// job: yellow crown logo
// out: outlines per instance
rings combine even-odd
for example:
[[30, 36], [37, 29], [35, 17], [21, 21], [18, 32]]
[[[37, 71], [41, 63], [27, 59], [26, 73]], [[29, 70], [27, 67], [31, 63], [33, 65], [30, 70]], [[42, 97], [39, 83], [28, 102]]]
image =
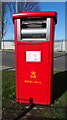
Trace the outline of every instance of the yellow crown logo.
[[36, 72], [32, 71], [30, 75], [30, 78], [36, 78]]
[[34, 75], [37, 73], [33, 71], [32, 70], [31, 74]]

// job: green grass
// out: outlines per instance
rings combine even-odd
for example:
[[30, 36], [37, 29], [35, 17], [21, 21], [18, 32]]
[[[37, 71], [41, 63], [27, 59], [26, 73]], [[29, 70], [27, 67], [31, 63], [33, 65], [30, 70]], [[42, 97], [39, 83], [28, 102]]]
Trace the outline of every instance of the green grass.
[[[39, 111], [39, 116], [40, 114], [42, 118], [48, 118], [52, 118], [52, 120], [56, 118], [59, 118], [59, 120], [63, 120], [63, 119], [65, 120], [65, 111], [67, 98], [66, 83], [66, 79], [65, 79], [66, 77], [65, 76], [67, 75], [67, 71], [55, 70], [54, 73], [53, 78], [52, 97], [52, 103], [50, 105], [46, 106], [40, 106], [36, 105], [37, 109], [36, 110], [32, 110], [31, 113], [32, 114], [37, 114]], [[13, 71], [7, 70], [3, 70], [2, 75], [3, 76], [2, 81], [2, 94], [3, 106], [2, 104], [3, 110], [3, 118], [9, 120], [7, 119], [11, 120], [10, 119], [15, 117], [17, 115], [22, 111], [24, 111], [25, 107], [25, 105], [24, 104], [20, 104], [15, 102], [15, 72]], [[43, 110], [42, 110], [39, 108], [43, 108]], [[32, 120], [32, 118], [30, 119]], [[51, 119], [47, 119], [49, 120]]]
[[15, 95], [15, 76], [13, 75], [15, 75], [14, 71], [9, 71], [5, 70], [4, 72], [3, 70], [3, 80], [2, 85], [3, 91], [2, 89], [3, 93], [3, 102], [7, 102], [12, 99], [13, 99], [13, 98]]

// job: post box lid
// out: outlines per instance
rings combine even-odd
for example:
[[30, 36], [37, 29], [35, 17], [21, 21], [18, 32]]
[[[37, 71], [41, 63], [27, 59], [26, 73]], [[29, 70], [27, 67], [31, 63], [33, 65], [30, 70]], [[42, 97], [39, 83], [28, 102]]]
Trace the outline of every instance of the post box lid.
[[40, 16], [44, 17], [42, 16], [47, 17], [51, 17], [55, 19], [55, 23], [57, 23], [57, 12], [55, 11], [35, 11], [37, 12], [33, 11], [35, 12], [23, 12], [17, 13], [13, 13], [12, 17], [14, 18], [12, 19], [15, 19], [23, 17], [38, 17], [36, 16], [42, 17]]

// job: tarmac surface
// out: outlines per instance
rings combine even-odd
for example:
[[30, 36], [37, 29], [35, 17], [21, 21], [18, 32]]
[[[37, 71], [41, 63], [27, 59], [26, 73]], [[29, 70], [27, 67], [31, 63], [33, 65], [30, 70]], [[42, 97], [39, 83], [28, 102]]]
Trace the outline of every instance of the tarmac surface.
[[[2, 51], [2, 54], [1, 51], [0, 52], [0, 61], [1, 61], [2, 58], [2, 62], [3, 63], [0, 62], [0, 70], [1, 69], [15, 69], [15, 65], [14, 56], [14, 51], [12, 50], [6, 50]], [[67, 58], [67, 53], [63, 52], [55, 52], [54, 54], [53, 61], [54, 59], [53, 66], [54, 69], [63, 70], [67, 70], [66, 62], [65, 62]], [[2, 55], [2, 57], [1, 57], [1, 53]]]

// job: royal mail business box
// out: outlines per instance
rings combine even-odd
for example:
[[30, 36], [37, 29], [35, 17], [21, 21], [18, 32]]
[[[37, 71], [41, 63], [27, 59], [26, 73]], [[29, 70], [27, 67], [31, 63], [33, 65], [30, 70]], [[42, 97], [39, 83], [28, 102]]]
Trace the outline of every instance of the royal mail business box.
[[42, 11], [38, 12], [28, 12], [14, 13], [12, 17], [13, 17], [14, 26], [14, 30], [15, 48], [15, 54], [16, 72], [16, 100], [17, 102], [28, 103], [43, 104], [48, 105], [46, 104], [50, 104], [51, 100], [52, 82], [53, 66], [53, 48], [54, 30], [55, 25], [57, 22], [56, 14], [57, 15], [55, 11]]

